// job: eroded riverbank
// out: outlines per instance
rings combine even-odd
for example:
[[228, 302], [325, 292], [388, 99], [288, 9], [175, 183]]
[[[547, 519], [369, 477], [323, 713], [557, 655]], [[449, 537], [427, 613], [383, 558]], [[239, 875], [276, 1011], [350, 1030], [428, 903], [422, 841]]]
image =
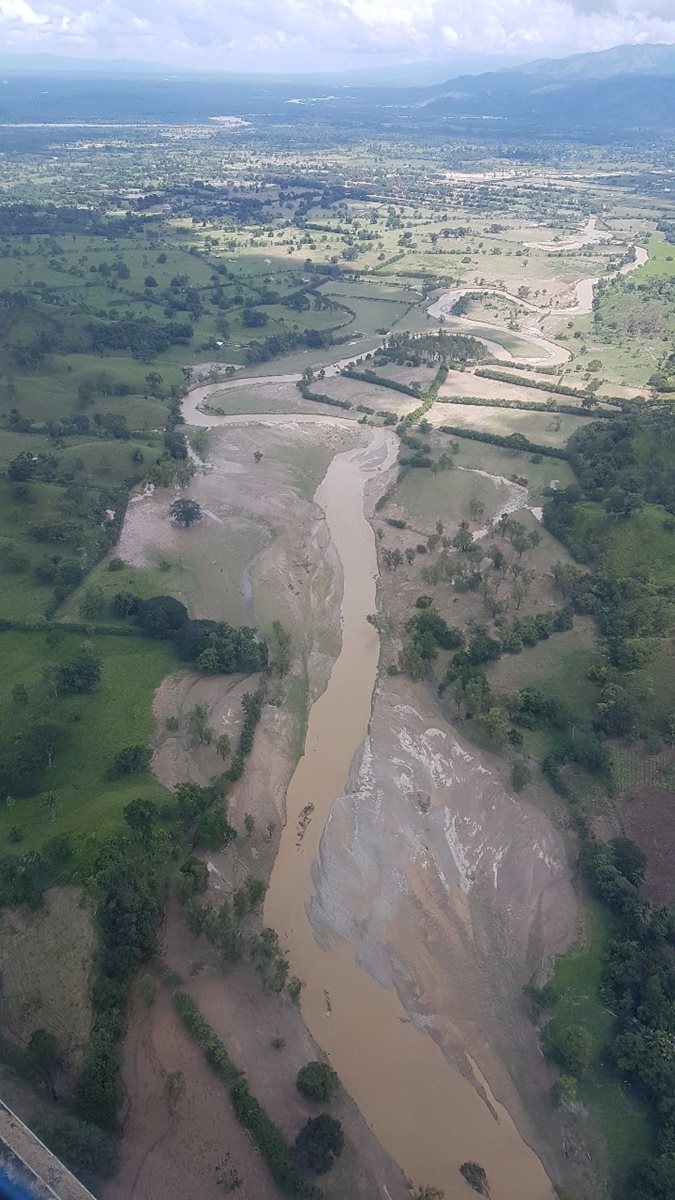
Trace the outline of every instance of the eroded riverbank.
[[[387, 889], [374, 861], [364, 867], [365, 879], [352, 869], [360, 837], [342, 846], [350, 860], [335, 899], [343, 921], [317, 921], [321, 943], [308, 919], [308, 908], [316, 909], [316, 887], [322, 885], [325, 842], [340, 819], [332, 805], [344, 791], [351, 763], [368, 732], [379, 651], [379, 638], [365, 618], [375, 607], [376, 557], [374, 535], [364, 515], [364, 484], [383, 464], [373, 465], [373, 450], [339, 455], [333, 462], [315, 498], [325, 511], [331, 537], [343, 565], [342, 648], [325, 691], [311, 710], [304, 756], [300, 759], [287, 793], [287, 823], [271, 879], [265, 907], [265, 922], [276, 929], [289, 955], [292, 968], [304, 981], [302, 1013], [311, 1033], [319, 1041], [382, 1144], [417, 1183], [430, 1182], [445, 1189], [448, 1198], [463, 1197], [465, 1186], [458, 1173], [460, 1163], [471, 1157], [486, 1164], [495, 1200], [548, 1200], [552, 1188], [540, 1162], [521, 1138], [506, 1109], [493, 1097], [478, 1070], [465, 1073], [450, 1063], [437, 1042], [412, 1021], [395, 988], [392, 970], [366, 971], [356, 960], [353, 946], [371, 914], [391, 905], [392, 917], [396, 908], [394, 896], [403, 883], [400, 862], [389, 862]], [[394, 938], [379, 943], [378, 952], [395, 960], [401, 951]], [[299, 822], [313, 805], [307, 830], [298, 838]], [[338, 807], [345, 820], [358, 820], [356, 810], [344, 818], [345, 800]], [[378, 810], [384, 797], [371, 797]], [[436, 969], [435, 989], [443, 987]], [[384, 848], [391, 830], [381, 834]], [[372, 813], [364, 814], [367, 827]]]
[[[457, 1169], [468, 1157], [483, 1162], [491, 1177], [494, 1200], [549, 1200], [552, 1184], [530, 1144], [544, 1145], [545, 1135], [531, 1119], [547, 1083], [533, 1030], [515, 1013], [519, 990], [526, 975], [566, 944], [574, 924], [574, 903], [569, 892], [561, 843], [545, 816], [505, 794], [482, 764], [460, 747], [435, 709], [433, 717], [410, 704], [397, 705], [388, 724], [377, 723], [377, 736], [368, 737], [380, 641], [365, 617], [376, 608], [377, 559], [373, 531], [365, 516], [365, 492], [382, 492], [399, 444], [389, 430], [370, 429], [370, 446], [337, 454], [314, 498], [326, 515], [328, 540], [343, 569], [342, 647], [325, 690], [311, 709], [305, 751], [288, 786], [286, 823], [265, 906], [265, 922], [277, 929], [293, 969], [305, 982], [301, 1009], [308, 1029], [328, 1055], [381, 1143], [415, 1181], [444, 1187], [448, 1200], [462, 1200], [465, 1187]], [[326, 414], [222, 415], [198, 408], [218, 387], [193, 388], [184, 410], [189, 423], [202, 425], [349, 426], [354, 433], [354, 422]], [[429, 735], [449, 740], [444, 768], [432, 754], [420, 795], [431, 795], [448, 828], [436, 828], [411, 799], [408, 772], [427, 754], [423, 744]], [[480, 884], [469, 889], [462, 862], [471, 860], [476, 848], [465, 845], [469, 825], [470, 840], [482, 844]], [[376, 715], [387, 701], [385, 681], [376, 697]], [[425, 726], [406, 731], [406, 710]], [[557, 921], [546, 897], [554, 895], [561, 905]], [[500, 947], [507, 913], [510, 932], [507, 946]], [[362, 779], [376, 760], [369, 793]], [[527, 879], [528, 886], [514, 894], [513, 881]], [[411, 690], [407, 680], [398, 680], [399, 691]], [[409, 756], [402, 768], [401, 745]], [[495, 896], [485, 889], [491, 877]]]

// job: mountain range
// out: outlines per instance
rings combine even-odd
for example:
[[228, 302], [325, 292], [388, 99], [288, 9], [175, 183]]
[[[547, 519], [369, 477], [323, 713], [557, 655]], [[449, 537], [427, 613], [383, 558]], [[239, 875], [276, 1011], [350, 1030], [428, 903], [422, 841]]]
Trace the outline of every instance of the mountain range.
[[128, 60], [71, 59], [50, 55], [0, 55], [0, 123], [155, 121], [177, 124], [208, 121], [214, 114], [227, 113], [274, 124], [297, 125], [320, 120], [350, 128], [429, 130], [482, 135], [494, 138], [568, 137], [575, 140], [603, 141], [675, 137], [675, 44], [623, 45], [603, 51], [509, 65], [476, 74], [480, 62], [464, 60], [464, 73], [438, 83], [442, 64], [407, 64], [392, 83], [388, 67], [370, 72], [273, 76], [184, 71], [165, 65]]
[[633, 134], [659, 132], [672, 136], [675, 132], [675, 46], [664, 44], [619, 46], [605, 51], [580, 54], [561, 59], [546, 59], [479, 75], [463, 75], [431, 89], [417, 100], [428, 118], [497, 120], [519, 128], [523, 126], [574, 133], [585, 131], [590, 135], [603, 131], [622, 137]]

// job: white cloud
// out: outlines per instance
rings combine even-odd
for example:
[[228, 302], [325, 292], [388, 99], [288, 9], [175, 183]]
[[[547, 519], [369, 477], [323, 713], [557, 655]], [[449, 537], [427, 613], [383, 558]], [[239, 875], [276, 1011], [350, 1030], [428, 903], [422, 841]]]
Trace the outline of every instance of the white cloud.
[[36, 13], [25, 0], [0, 0], [0, 29], [3, 23], [16, 23], [29, 26], [44, 24], [45, 18]]
[[39, 48], [67, 52], [71, 44], [81, 53], [119, 54], [206, 65], [217, 64], [227, 68], [256, 65], [281, 68], [303, 60], [304, 65], [319, 67], [338, 58], [385, 56], [403, 58], [447, 57], [451, 53], [532, 55], [598, 49], [624, 42], [675, 41], [675, 0], [231, 0], [220, 6], [208, 0], [102, 0], [88, 8], [82, 0], [0, 0], [0, 40], [18, 50]]

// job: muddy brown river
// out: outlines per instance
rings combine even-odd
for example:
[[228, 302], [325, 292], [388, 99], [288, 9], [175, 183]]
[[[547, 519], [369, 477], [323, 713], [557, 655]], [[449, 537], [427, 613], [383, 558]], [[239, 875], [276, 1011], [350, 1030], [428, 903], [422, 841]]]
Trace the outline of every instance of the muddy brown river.
[[[382, 986], [356, 962], [351, 945], [337, 939], [327, 946], [318, 942], [307, 916], [322, 833], [330, 818], [333, 801], [344, 792], [352, 760], [367, 733], [379, 656], [379, 636], [365, 618], [376, 609], [377, 560], [374, 533], [364, 513], [365, 485], [395, 461], [399, 440], [387, 429], [370, 429], [368, 445], [335, 456], [316, 494], [343, 568], [342, 645], [326, 690], [311, 708], [304, 751], [291, 780], [287, 795], [287, 819], [265, 903], [265, 923], [277, 931], [294, 973], [304, 981], [301, 1008], [307, 1028], [324, 1051], [382, 1145], [414, 1182], [444, 1188], [446, 1200], [467, 1200], [468, 1188], [457, 1170], [462, 1162], [475, 1159], [487, 1170], [492, 1200], [551, 1200], [552, 1186], [537, 1155], [524, 1143], [505, 1108], [498, 1103], [476, 1067], [471, 1080], [453, 1068], [431, 1036], [412, 1024], [396, 993]], [[187, 423], [203, 425], [348, 422], [328, 415], [220, 416], [200, 411], [197, 406], [214, 387], [193, 389], [183, 406]], [[298, 834], [301, 818], [313, 806], [303, 837]]]
[[[505, 1110], [490, 1097], [497, 1119], [471, 1082], [453, 1069], [431, 1037], [413, 1026], [394, 992], [382, 986], [355, 961], [351, 946], [341, 942], [320, 946], [307, 916], [320, 840], [334, 800], [343, 793], [352, 759], [367, 732], [379, 655], [379, 636], [365, 618], [375, 610], [377, 565], [374, 534], [364, 514], [364, 485], [373, 472], [372, 463], [376, 446], [340, 454], [334, 459], [314, 498], [324, 511], [343, 568], [342, 645], [326, 690], [311, 708], [305, 750], [288, 787], [286, 823], [265, 904], [265, 923], [275, 928], [289, 956], [292, 971], [304, 981], [301, 1010], [309, 1030], [328, 1055], [336, 1071], [385, 1148], [414, 1181], [444, 1188], [448, 1200], [466, 1200], [467, 1186], [458, 1173], [459, 1164], [470, 1158], [482, 1163], [489, 1175], [492, 1200], [549, 1200], [551, 1185], [536, 1155], [524, 1144]], [[298, 839], [298, 822], [307, 805], [315, 806], [304, 837]], [[399, 447], [391, 434], [376, 430], [389, 453]], [[475, 1079], [490, 1095], [485, 1080]]]
[[[341, 608], [342, 644], [326, 689], [311, 708], [304, 750], [287, 791], [287, 818], [265, 902], [264, 919], [278, 933], [294, 973], [304, 982], [301, 1009], [306, 1026], [326, 1054], [380, 1142], [415, 1183], [443, 1188], [448, 1200], [467, 1200], [467, 1185], [459, 1174], [459, 1164], [473, 1158], [488, 1171], [491, 1200], [551, 1200], [552, 1186], [537, 1156], [523, 1141], [507, 1111], [492, 1095], [488, 1084], [476, 1067], [470, 1080], [453, 1068], [430, 1035], [412, 1024], [395, 991], [385, 988], [355, 960], [351, 945], [339, 939], [320, 945], [307, 916], [322, 835], [335, 799], [344, 792], [352, 761], [368, 731], [381, 640], [365, 617], [376, 609], [377, 558], [374, 533], [363, 511], [365, 486], [395, 462], [400, 442], [385, 428], [370, 428], [368, 445], [336, 455], [315, 495], [316, 503], [322, 508], [345, 576]], [[193, 388], [183, 405], [186, 424], [207, 426], [265, 424], [334, 424], [355, 426], [353, 421], [326, 414], [215, 415], [197, 408], [217, 387]], [[303, 835], [298, 830], [308, 805], [314, 805]]]

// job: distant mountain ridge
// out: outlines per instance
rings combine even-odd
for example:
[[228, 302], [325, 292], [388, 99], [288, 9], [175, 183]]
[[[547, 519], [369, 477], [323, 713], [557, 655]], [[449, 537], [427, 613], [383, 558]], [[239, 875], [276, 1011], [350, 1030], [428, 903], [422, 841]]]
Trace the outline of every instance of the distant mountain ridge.
[[468, 73], [437, 84], [433, 72], [415, 86], [403, 70], [395, 83], [387, 83], [388, 73], [375, 70], [371, 77], [336, 75], [272, 75], [199, 72], [132, 60], [88, 60], [46, 55], [0, 56], [0, 125], [20, 127], [21, 123], [61, 122], [78, 123], [158, 121], [173, 124], [210, 122], [217, 114], [241, 115], [248, 121], [300, 125], [317, 119], [352, 130], [401, 128], [423, 136], [431, 129], [436, 133], [523, 139], [556, 137], [602, 143], [614, 140], [675, 139], [675, 45], [647, 44], [502, 67], [482, 74]]
[[[324, 72], [314, 66], [311, 71], [300, 73], [298, 77], [351, 82], [356, 85], [390, 86], [397, 83], [402, 87], [434, 85], [469, 76], [477, 77], [489, 73], [546, 76], [562, 80], [606, 79], [623, 74], [658, 75], [675, 76], [675, 44], [647, 43], [638, 45], [622, 45], [601, 51], [581, 53], [561, 58], [547, 58], [523, 62], [521, 55], [506, 62], [496, 54], [457, 54], [445, 64], [446, 73], [454, 68], [454, 75], [442, 74], [444, 64], [437, 59], [338, 71]], [[13, 74], [96, 74], [101, 76], [122, 74], [219, 77], [236, 78], [239, 73], [231, 69], [220, 72], [211, 67], [204, 69], [179, 67], [171, 64], [129, 58], [115, 59], [77, 57], [48, 53], [13, 53], [0, 51], [0, 71]], [[289, 79], [294, 71], [263, 72], [270, 78]], [[245, 78], [252, 78], [249, 70], [240, 74]]]
[[492, 118], [509, 123], [509, 127], [554, 130], [562, 132], [601, 132], [621, 136], [644, 133], [675, 134], [675, 45], [650, 44], [639, 46], [621, 46], [605, 51], [576, 55], [563, 59], [544, 59], [513, 68], [476, 76], [467, 76], [451, 79], [435, 88], [430, 88], [420, 102], [428, 117], [482, 119]]
[[675, 45], [662, 43], [650, 43], [638, 45], [621, 45], [602, 51], [582, 53], [559, 59], [542, 59], [523, 64], [515, 68], [515, 73], [526, 75], [547, 75], [562, 80], [575, 81], [608, 79], [615, 76], [630, 74], [675, 76]]
[[174, 74], [178, 73], [177, 68], [163, 64], [134, 59], [93, 59], [47, 53], [37, 53], [31, 54], [0, 52], [0, 72], [13, 75], [89, 74], [102, 76], [107, 73], [115, 75], [139, 75]]

